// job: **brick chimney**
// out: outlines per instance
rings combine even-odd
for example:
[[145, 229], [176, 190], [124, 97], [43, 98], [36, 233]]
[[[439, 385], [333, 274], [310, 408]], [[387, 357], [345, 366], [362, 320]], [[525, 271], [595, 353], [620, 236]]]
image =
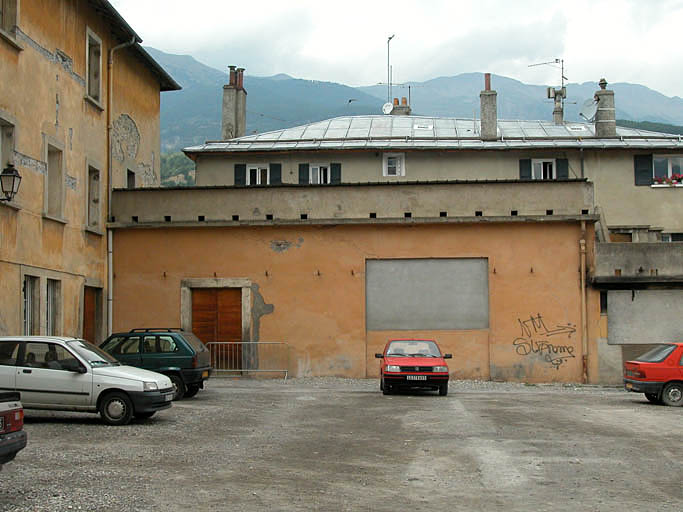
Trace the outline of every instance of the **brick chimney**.
[[238, 68], [235, 66], [229, 66], [229, 83], [223, 87], [222, 124], [222, 139], [225, 140], [243, 136], [246, 131], [246, 97], [247, 93], [243, 85], [243, 78], [244, 68]]
[[485, 89], [480, 92], [481, 129], [481, 140], [497, 140], [498, 136], [497, 131], [497, 92], [491, 89], [491, 77], [490, 73], [485, 73]]
[[391, 115], [411, 115], [411, 109], [407, 101], [407, 97], [403, 97], [402, 96], [400, 106], [398, 98], [393, 98], [393, 105], [394, 105], [392, 110]]
[[595, 128], [596, 136], [600, 138], [609, 138], [616, 137], [616, 119], [615, 108], [614, 91], [606, 89], [607, 83], [606, 79], [602, 77], [599, 83], [600, 90], [596, 91], [594, 98], [597, 102], [597, 110], [595, 118]]

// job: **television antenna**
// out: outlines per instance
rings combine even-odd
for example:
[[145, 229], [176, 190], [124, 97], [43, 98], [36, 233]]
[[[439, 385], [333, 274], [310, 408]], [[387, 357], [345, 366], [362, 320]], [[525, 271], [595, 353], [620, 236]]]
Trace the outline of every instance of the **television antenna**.
[[552, 61], [544, 62], [528, 65], [528, 67], [532, 67], [548, 65], [560, 70], [561, 81], [559, 90], [548, 86], [548, 98], [555, 99], [556, 103], [559, 101], [561, 107], [563, 108], [566, 97], [566, 92], [565, 81], [569, 79], [564, 75], [564, 59], [560, 58], [556, 58]]
[[597, 101], [593, 98], [589, 98], [583, 103], [579, 113], [580, 116], [589, 122], [593, 122], [597, 111], [598, 106]]

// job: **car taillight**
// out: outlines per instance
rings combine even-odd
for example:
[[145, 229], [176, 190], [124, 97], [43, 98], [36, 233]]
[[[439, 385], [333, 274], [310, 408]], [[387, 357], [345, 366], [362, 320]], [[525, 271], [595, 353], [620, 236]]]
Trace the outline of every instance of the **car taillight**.
[[19, 409], [10, 411], [3, 415], [5, 427], [4, 431], [5, 433], [14, 432], [22, 430], [24, 421], [24, 414], [23, 409]]

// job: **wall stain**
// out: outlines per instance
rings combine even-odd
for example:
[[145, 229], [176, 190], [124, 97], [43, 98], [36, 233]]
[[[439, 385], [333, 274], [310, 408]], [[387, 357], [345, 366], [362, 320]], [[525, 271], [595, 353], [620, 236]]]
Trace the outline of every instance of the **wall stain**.
[[259, 291], [259, 285], [252, 282], [251, 289], [253, 295], [252, 318], [252, 341], [260, 341], [260, 320], [262, 316], [273, 313], [274, 309], [274, 305], [265, 303], [263, 297]]
[[269, 243], [272, 251], [280, 253], [287, 251], [292, 247], [300, 248], [303, 243], [304, 239], [301, 237], [299, 237], [296, 242], [290, 242], [286, 240], [273, 240]]

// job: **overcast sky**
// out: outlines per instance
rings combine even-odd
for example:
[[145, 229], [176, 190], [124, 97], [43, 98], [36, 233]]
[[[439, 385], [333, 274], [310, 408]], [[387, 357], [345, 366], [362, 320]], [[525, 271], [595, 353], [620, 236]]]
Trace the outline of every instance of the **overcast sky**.
[[532, 64], [564, 58], [566, 76], [570, 82], [598, 81], [603, 75], [608, 81], [640, 83], [670, 96], [683, 96], [683, 0], [428, 0], [414, 1], [347, 0], [239, 1], [217, 0], [109, 0], [143, 39], [143, 44], [169, 53], [188, 54], [208, 65], [224, 70], [231, 63], [246, 68], [246, 74], [267, 76], [283, 72], [298, 78], [337, 82], [354, 86], [387, 82], [387, 37], [396, 34], [390, 45], [393, 82], [417, 81], [469, 72], [490, 72], [534, 84], [559, 85], [560, 71], [552, 66], [528, 67]]

